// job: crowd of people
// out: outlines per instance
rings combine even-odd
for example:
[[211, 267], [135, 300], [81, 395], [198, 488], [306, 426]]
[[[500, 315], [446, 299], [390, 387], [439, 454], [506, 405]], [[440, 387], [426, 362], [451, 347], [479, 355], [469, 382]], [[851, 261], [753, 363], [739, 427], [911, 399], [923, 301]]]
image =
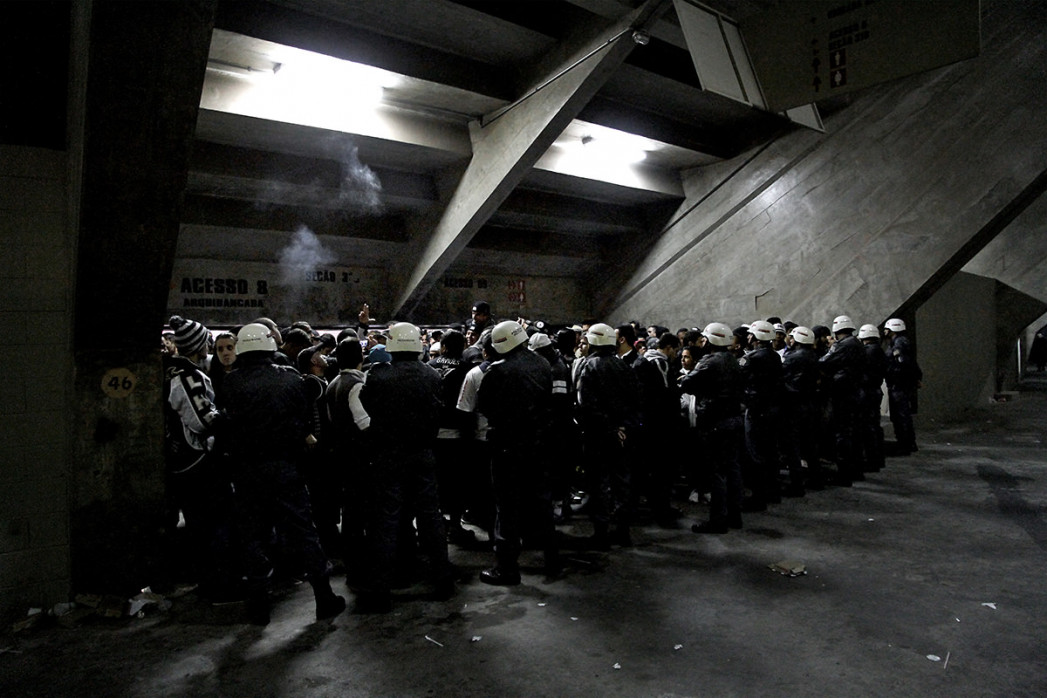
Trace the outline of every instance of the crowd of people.
[[[495, 322], [487, 302], [477, 301], [467, 322], [426, 330], [404, 321], [374, 329], [365, 304], [356, 327], [325, 334], [300, 321], [282, 329], [267, 317], [215, 336], [199, 322], [174, 316], [164, 337], [164, 400], [170, 521], [183, 520], [201, 595], [214, 600], [244, 599], [251, 623], [268, 624], [273, 578], [283, 575], [307, 579], [315, 595], [317, 620], [337, 616], [347, 605], [331, 586], [332, 573], [344, 573], [358, 613], [383, 613], [393, 609], [393, 590], [424, 578], [429, 599], [449, 599], [458, 580], [447, 546], [492, 550], [493, 563], [479, 574], [482, 583], [503, 586], [519, 585], [521, 551], [540, 550], [546, 576], [560, 574], [562, 548], [603, 550], [632, 545], [632, 530], [639, 522], [676, 529], [683, 515], [673, 502], [683, 497], [708, 507], [708, 517], [690, 527], [697, 534], [723, 534], [742, 527], [742, 515], [830, 485], [848, 486], [885, 466], [885, 444], [881, 421], [882, 385], [886, 384], [897, 454], [916, 451], [911, 408], [922, 377], [902, 319], [887, 320], [884, 332], [841, 315], [828, 326], [804, 327], [772, 317], [735, 328], [719, 322], [675, 332], [658, 326], [590, 324], [556, 328], [520, 319]], [[556, 527], [582, 515], [591, 522], [591, 536], [568, 536]]]

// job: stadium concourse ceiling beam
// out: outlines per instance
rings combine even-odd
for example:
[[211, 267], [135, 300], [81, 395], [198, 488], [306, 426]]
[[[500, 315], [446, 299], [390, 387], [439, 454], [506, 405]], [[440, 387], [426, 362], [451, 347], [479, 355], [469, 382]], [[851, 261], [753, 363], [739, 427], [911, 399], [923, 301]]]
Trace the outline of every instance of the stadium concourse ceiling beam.
[[431, 288], [560, 134], [580, 112], [635, 47], [633, 32], [646, 30], [671, 4], [668, 0], [649, 0], [608, 26], [563, 47], [564, 59], [555, 63], [520, 100], [469, 124], [474, 153], [449, 200], [442, 217], [429, 235], [416, 241], [415, 252], [409, 262], [410, 272], [398, 293], [394, 315], [408, 318]]

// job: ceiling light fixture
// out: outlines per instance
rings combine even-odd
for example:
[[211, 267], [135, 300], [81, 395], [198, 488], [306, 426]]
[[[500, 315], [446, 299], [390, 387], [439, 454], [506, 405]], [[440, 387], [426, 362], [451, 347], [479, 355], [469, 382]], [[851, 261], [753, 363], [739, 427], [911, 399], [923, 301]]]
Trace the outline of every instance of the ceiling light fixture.
[[257, 68], [212, 58], [207, 61], [207, 70], [219, 73], [230, 75], [241, 78], [268, 78], [273, 77], [280, 69], [281, 63], [274, 63], [272, 67], [267, 69]]

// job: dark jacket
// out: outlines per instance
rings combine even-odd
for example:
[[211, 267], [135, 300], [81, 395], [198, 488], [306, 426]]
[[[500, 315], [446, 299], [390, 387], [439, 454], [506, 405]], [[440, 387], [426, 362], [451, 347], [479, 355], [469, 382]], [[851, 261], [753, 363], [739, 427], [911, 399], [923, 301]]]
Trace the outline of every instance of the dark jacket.
[[889, 388], [907, 391], [915, 389], [918, 382], [922, 380], [923, 374], [917, 362], [909, 338], [903, 335], [899, 335], [894, 337], [888, 351], [888, 365], [885, 377]]
[[865, 353], [861, 341], [851, 334], [834, 343], [820, 361], [823, 370], [831, 380], [834, 397], [852, 389], [856, 394], [862, 387]]
[[761, 345], [737, 361], [744, 382], [743, 400], [748, 410], [754, 413], [766, 413], [774, 411], [779, 407], [784, 389], [781, 357], [769, 346]]
[[579, 369], [577, 378], [578, 388], [577, 395], [579, 424], [584, 432], [593, 433], [616, 431], [619, 427], [634, 428], [640, 424], [637, 418], [640, 392], [639, 383], [632, 369], [611, 350], [591, 349], [585, 361]]
[[817, 355], [814, 350], [808, 346], [797, 343], [785, 353], [782, 363], [783, 381], [787, 406], [797, 404], [809, 404], [815, 402], [820, 374]]
[[888, 367], [888, 359], [881, 347], [878, 343], [864, 345], [865, 355], [863, 388], [867, 402], [879, 404], [882, 398], [882, 391], [881, 386], [885, 379]]
[[458, 397], [465, 377], [473, 365], [464, 361], [443, 356], [438, 356], [429, 361], [427, 365], [437, 371], [441, 375], [442, 388], [441, 392], [443, 405], [441, 412], [440, 427], [446, 429], [463, 429], [467, 423], [462, 412], [456, 409]]
[[272, 356], [263, 352], [251, 352], [238, 356], [237, 369], [226, 376], [219, 404], [228, 419], [225, 432], [227, 451], [236, 458], [254, 458], [264, 461], [295, 459], [302, 453], [309, 428], [309, 396], [303, 377], [292, 367], [273, 364]]
[[341, 371], [329, 385], [323, 396], [323, 411], [326, 423], [330, 426], [329, 445], [335, 453], [344, 456], [352, 456], [355, 448], [361, 444], [361, 431], [369, 427], [369, 416], [365, 416], [356, 386], [363, 386], [364, 374], [361, 370], [350, 369]]
[[443, 407], [441, 378], [438, 372], [413, 357], [408, 359], [394, 353], [392, 362], [374, 364], [367, 373], [366, 382], [361, 392], [361, 402], [370, 417], [369, 445], [396, 454], [409, 453], [431, 448], [438, 432], [441, 411]]
[[699, 425], [713, 425], [718, 422], [737, 417], [741, 414], [741, 403], [743, 388], [743, 379], [737, 359], [728, 351], [716, 351], [702, 357], [694, 369], [681, 380], [680, 387], [682, 391], [695, 396], [697, 402], [695, 409]]
[[548, 361], [520, 345], [496, 361], [492, 362], [480, 385], [478, 396], [478, 411], [486, 417], [490, 426], [489, 439], [492, 443], [532, 446], [542, 438], [550, 423], [552, 394], [552, 372]]

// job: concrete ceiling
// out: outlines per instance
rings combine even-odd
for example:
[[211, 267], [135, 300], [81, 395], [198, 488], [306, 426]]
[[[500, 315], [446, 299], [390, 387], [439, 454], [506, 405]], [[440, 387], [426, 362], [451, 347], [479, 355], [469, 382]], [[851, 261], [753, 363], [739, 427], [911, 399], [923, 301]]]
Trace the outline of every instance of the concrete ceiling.
[[[526, 254], [529, 275], [594, 278], [645, 248], [682, 201], [681, 172], [732, 157], [792, 127], [786, 118], [702, 89], [671, 1], [631, 2], [624, 0], [267, 0], [222, 0], [219, 5], [186, 192], [184, 224], [220, 230], [288, 232], [302, 225], [362, 249], [380, 241], [389, 256], [408, 260], [415, 270], [400, 293], [405, 313], [437, 275], [456, 268], [503, 264], [506, 253]], [[638, 10], [650, 41], [636, 46], [626, 34], [627, 55], [604, 75], [591, 97], [571, 107], [570, 120], [504, 190], [477, 208], [482, 220], [463, 227], [450, 251], [428, 260], [420, 253], [431, 230], [447, 225], [448, 209], [475, 158], [477, 133], [525, 98], [559, 79], [572, 53]], [[290, 94], [277, 104], [251, 106], [251, 94], [300, 59], [308, 52], [380, 68], [394, 75], [368, 122], [326, 117], [318, 111], [288, 116], [306, 102]], [[645, 159], [622, 175], [605, 168], [598, 175], [570, 166], [563, 152], [613, 130], [644, 137]], [[776, 2], [724, 2], [714, 9], [737, 21]]]

